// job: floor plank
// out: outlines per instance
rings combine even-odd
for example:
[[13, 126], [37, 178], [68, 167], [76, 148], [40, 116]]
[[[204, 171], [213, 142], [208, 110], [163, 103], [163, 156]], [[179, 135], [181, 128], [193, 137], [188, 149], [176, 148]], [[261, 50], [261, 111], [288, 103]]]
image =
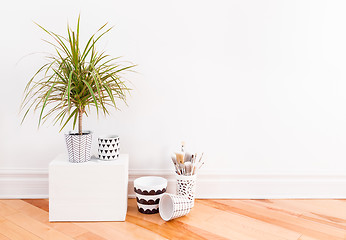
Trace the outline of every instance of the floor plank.
[[197, 200], [198, 204], [194, 210], [194, 215], [189, 215], [184, 219], [178, 220], [187, 224], [200, 227], [208, 231], [213, 232], [213, 231], [226, 238], [231, 236], [235, 239], [265, 239], [269, 240], [289, 239], [296, 240], [301, 234], [286, 229], [279, 226], [254, 219], [240, 214], [236, 212], [226, 211], [217, 208], [208, 201], [202, 200]]
[[150, 215], [142, 214], [137, 211], [136, 199], [129, 199], [127, 216], [125, 222], [49, 222], [49, 201], [45, 199], [28, 199], [26, 200], [0, 200], [0, 240], [33, 239], [56, 239], [61, 240], [68, 239], [87, 240], [132, 239], [209, 239], [256, 240], [337, 240], [346, 239], [346, 200], [289, 200], [285, 199], [279, 200], [232, 200], [228, 199], [196, 200], [195, 206], [188, 215], [168, 222], [163, 221], [158, 214]]
[[73, 238], [82, 234], [88, 232], [88, 230], [77, 225], [73, 223], [66, 222], [58, 223], [53, 223], [49, 222], [49, 213], [46, 211], [33, 205], [21, 200], [16, 200], [17, 203], [0, 200], [0, 204], [2, 202], [9, 207], [13, 207], [17, 209], [17, 211], [31, 217], [32, 218], [48, 226], [53, 228], [58, 231], [62, 232], [64, 234]]
[[37, 236], [19, 226], [7, 220], [0, 222], [0, 234], [1, 234], [12, 240], [37, 240], [42, 239]]
[[0, 202], [0, 216], [3, 217], [13, 214], [17, 213], [18, 212], [14, 209], [8, 206], [7, 205]]
[[[137, 210], [136, 201], [129, 201], [128, 208], [128, 212], [126, 220], [132, 223], [154, 232], [170, 240], [174, 235], [174, 239], [180, 239], [184, 238], [195, 239], [222, 239], [222, 237], [212, 233], [207, 232], [200, 228], [192, 227], [194, 226], [187, 225], [179, 221], [175, 220], [168, 222], [166, 222], [160, 218], [159, 214], [151, 215], [140, 214]], [[176, 230], [179, 229], [179, 231]]]
[[78, 236], [77, 235], [75, 239], [78, 240], [105, 240], [107, 239], [103, 238], [100, 236], [91, 232], [87, 232], [82, 234]]
[[11, 240], [9, 238], [2, 234], [0, 234], [0, 240]]
[[73, 240], [73, 238], [69, 237], [62, 233], [30, 217], [26, 215], [21, 213], [17, 213], [17, 214], [10, 215], [6, 217], [6, 218], [20, 227], [30, 232], [43, 239], [56, 240]]
[[255, 201], [248, 200], [238, 201], [225, 200], [225, 201], [216, 200], [212, 200], [209, 204], [214, 206], [225, 211], [233, 213], [235, 212], [242, 215], [264, 222], [281, 227], [304, 234], [308, 236], [313, 237], [320, 239], [344, 239], [345, 235], [345, 231], [336, 227], [330, 226], [306, 219], [299, 217], [301, 216], [296, 213], [284, 211], [283, 213], [280, 209], [270, 207], [268, 203], [266, 203], [266, 206]]

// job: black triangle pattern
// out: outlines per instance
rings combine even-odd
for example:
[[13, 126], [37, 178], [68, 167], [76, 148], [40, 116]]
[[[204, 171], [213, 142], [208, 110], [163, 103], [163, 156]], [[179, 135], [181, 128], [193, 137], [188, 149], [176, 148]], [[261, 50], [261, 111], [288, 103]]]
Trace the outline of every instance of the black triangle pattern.
[[114, 160], [118, 158], [120, 149], [119, 146], [119, 138], [109, 139], [105, 139], [99, 138], [98, 147], [99, 145], [98, 153], [99, 151], [99, 159], [106, 160]]

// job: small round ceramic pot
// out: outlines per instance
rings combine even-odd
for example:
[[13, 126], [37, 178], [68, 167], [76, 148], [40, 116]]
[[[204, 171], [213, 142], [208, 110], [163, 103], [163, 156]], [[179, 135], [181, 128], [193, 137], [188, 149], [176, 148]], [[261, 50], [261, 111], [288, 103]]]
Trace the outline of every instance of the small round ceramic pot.
[[166, 191], [167, 185], [167, 181], [165, 178], [153, 176], [146, 176], [135, 179], [134, 184], [134, 190], [136, 194], [137, 205], [138, 207], [138, 211], [145, 214], [153, 214], [159, 212], [159, 202], [161, 197]]
[[100, 160], [115, 160], [119, 157], [120, 151], [120, 140], [119, 136], [115, 135], [103, 135], [98, 138], [98, 156]]

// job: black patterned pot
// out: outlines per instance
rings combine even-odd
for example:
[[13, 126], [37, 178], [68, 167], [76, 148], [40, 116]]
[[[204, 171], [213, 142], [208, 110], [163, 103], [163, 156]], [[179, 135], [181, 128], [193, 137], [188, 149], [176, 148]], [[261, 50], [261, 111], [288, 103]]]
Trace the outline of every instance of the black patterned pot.
[[73, 163], [80, 163], [89, 161], [91, 157], [90, 150], [91, 150], [92, 138], [92, 132], [90, 131], [83, 131], [83, 134], [81, 135], [76, 132], [70, 132], [67, 134], [65, 134], [65, 138], [67, 146], [69, 161]]
[[115, 160], [119, 157], [120, 151], [120, 140], [119, 136], [115, 135], [104, 135], [98, 137], [98, 156], [100, 160]]
[[144, 177], [138, 178], [134, 181], [134, 190], [136, 194], [137, 205], [138, 207], [138, 211], [145, 214], [150, 214], [159, 213], [159, 202], [162, 195], [166, 192], [167, 184], [167, 180], [161, 177], [151, 176]]

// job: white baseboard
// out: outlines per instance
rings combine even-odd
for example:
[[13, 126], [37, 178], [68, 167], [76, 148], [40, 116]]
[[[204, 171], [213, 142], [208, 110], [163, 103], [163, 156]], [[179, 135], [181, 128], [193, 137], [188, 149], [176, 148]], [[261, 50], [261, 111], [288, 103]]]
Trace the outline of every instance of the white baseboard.
[[[305, 174], [265, 174], [227, 173], [220, 171], [212, 172], [201, 172], [197, 179], [197, 198], [207, 198], [256, 199], [281, 198], [346, 198], [346, 175], [320, 174]], [[48, 169], [2, 169], [0, 172], [0, 198], [48, 198]], [[168, 179], [168, 192], [174, 193], [175, 189], [175, 174], [170, 170], [129, 170], [129, 197], [134, 197], [133, 186], [133, 181], [138, 177], [151, 175], [164, 177]]]
[[0, 198], [48, 198], [48, 169], [0, 169]]

